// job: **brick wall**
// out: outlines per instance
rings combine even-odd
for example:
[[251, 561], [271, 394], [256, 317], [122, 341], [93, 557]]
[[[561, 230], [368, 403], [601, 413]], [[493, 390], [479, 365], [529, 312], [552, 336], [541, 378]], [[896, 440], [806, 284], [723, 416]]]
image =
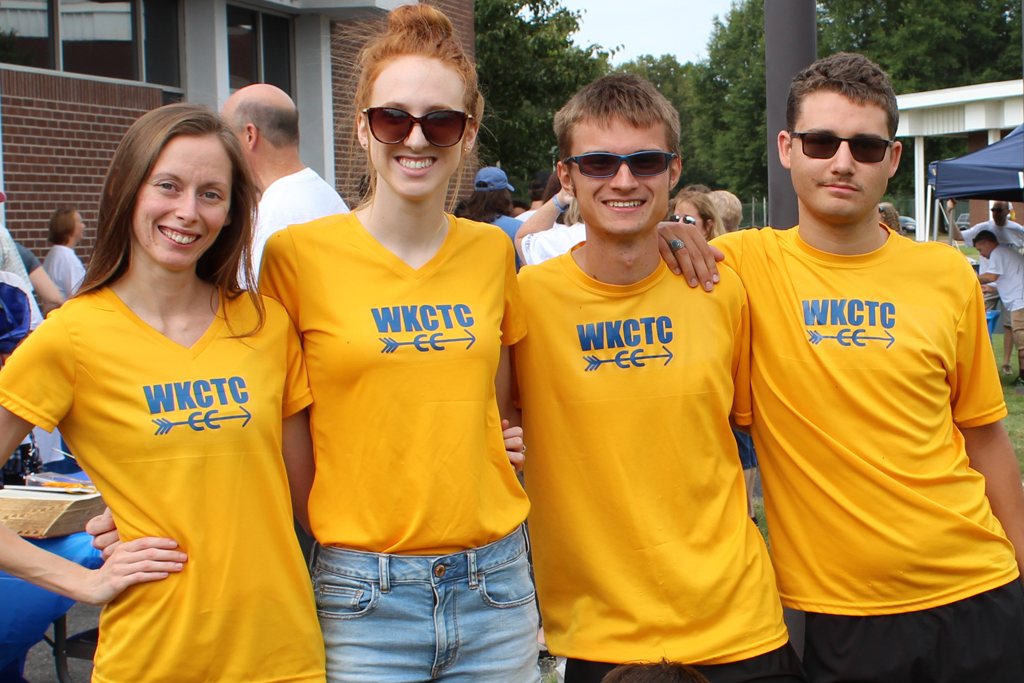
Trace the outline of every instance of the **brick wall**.
[[66, 76], [0, 69], [0, 95], [2, 102], [3, 161], [6, 193], [6, 226], [17, 241], [32, 250], [42, 260], [49, 249], [47, 227], [50, 214], [60, 205], [76, 208], [86, 223], [85, 236], [75, 249], [87, 265], [95, 239], [98, 208], [103, 179], [116, 146], [132, 123], [142, 114], [162, 104], [162, 94], [159, 89], [84, 80]]
[[[355, 64], [357, 55], [377, 21], [359, 23], [344, 23], [336, 22], [332, 24], [332, 76], [335, 132], [336, 188], [350, 206], [358, 204], [358, 188], [360, 180], [367, 172], [365, 154], [355, 137], [354, 124], [355, 119], [354, 94], [358, 72]], [[474, 0], [421, 0], [442, 10], [452, 21], [464, 45], [471, 55], [475, 53]], [[462, 179], [460, 196], [464, 197], [470, 194], [477, 167], [477, 157], [475, 151], [467, 157]]]

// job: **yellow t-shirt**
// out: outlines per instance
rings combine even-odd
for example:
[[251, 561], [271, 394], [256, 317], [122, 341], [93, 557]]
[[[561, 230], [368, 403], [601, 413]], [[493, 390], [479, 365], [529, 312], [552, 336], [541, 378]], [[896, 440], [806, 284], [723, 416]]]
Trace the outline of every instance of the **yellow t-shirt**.
[[131, 586], [103, 609], [93, 678], [101, 683], [178, 683], [183, 680], [229, 682], [324, 681], [324, 654], [310, 582], [294, 533], [289, 492], [281, 450], [281, 421], [311, 402], [298, 337], [279, 303], [267, 300], [267, 324], [253, 337], [231, 338], [254, 327], [255, 312], [247, 297], [220, 301], [231, 329], [220, 314], [193, 348], [183, 348], [144, 323], [108, 288], [68, 301], [27, 338], [0, 372], [0, 404], [24, 419], [51, 431], [56, 425], [111, 508], [122, 540], [151, 536], [173, 538], [190, 558], [181, 572], [159, 581]]
[[277, 232], [268, 241], [261, 273], [263, 291], [283, 303], [302, 337], [314, 401], [311, 412], [317, 471], [308, 506], [313, 532], [320, 544], [384, 553], [431, 555], [450, 553], [490, 543], [511, 533], [525, 519], [530, 506], [505, 453], [494, 385], [501, 345], [512, 345], [526, 334], [510, 241], [498, 227], [449, 217], [448, 234], [436, 255], [419, 269], [412, 269], [377, 242], [353, 214], [332, 216]]
[[861, 256], [842, 256], [820, 252], [805, 243], [794, 230], [746, 230], [714, 240], [745, 284], [751, 308], [753, 429], [763, 479], [772, 553], [784, 605], [808, 611], [849, 615], [880, 615], [920, 610], [947, 604], [1008, 583], [1019, 575], [1012, 547], [989, 506], [983, 476], [970, 468], [960, 428], [987, 425], [1007, 415], [987, 331], [983, 300], [977, 279], [961, 253], [938, 243], [916, 243], [891, 233], [882, 248]]
[[557, 655], [614, 663], [665, 658], [692, 663], [725, 663], [749, 658], [781, 647], [788, 639], [770, 560], [763, 540], [747, 515], [744, 481], [729, 417], [750, 424], [747, 301], [738, 276], [721, 267], [722, 281], [711, 295], [692, 290], [661, 263], [653, 274], [632, 286], [605, 285], [584, 275], [570, 253], [519, 272], [529, 334], [514, 350], [528, 452], [524, 478], [533, 506], [529, 522], [538, 592], [549, 650]]

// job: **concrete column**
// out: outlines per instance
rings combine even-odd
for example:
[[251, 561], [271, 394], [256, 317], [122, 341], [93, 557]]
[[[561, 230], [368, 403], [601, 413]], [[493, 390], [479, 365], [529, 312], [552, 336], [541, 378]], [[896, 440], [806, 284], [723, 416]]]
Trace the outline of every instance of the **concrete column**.
[[817, 59], [817, 46], [816, 3], [812, 0], [765, 0], [766, 89], [767, 101], [767, 146], [769, 201], [769, 225], [777, 229], [788, 229], [798, 223], [798, 204], [789, 173], [779, 162], [777, 142], [778, 133], [786, 127], [785, 113], [789, 87], [794, 76]]
[[929, 239], [930, 227], [926, 220], [926, 175], [927, 171], [925, 161], [925, 138], [917, 135], [914, 139], [915, 202], [915, 220], [917, 225], [916, 234], [917, 241], [925, 241]]
[[206, 104], [218, 111], [230, 95], [230, 86], [228, 64], [228, 46], [226, 0], [184, 0], [185, 24], [185, 99], [190, 102]]
[[300, 119], [300, 154], [304, 163], [323, 177], [329, 184], [334, 185], [335, 173], [330, 19], [325, 15], [306, 14], [297, 17], [295, 23], [295, 63], [296, 85], [295, 99]]

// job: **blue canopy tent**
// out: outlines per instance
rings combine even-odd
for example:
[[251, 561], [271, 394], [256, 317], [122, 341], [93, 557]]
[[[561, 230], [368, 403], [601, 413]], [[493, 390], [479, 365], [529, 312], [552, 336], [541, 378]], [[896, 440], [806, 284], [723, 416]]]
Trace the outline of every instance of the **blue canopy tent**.
[[[928, 175], [929, 195], [934, 195], [937, 205], [940, 200], [949, 198], [998, 200], [1024, 202], [1024, 126], [1019, 126], [1000, 141], [957, 158], [929, 163]], [[933, 227], [937, 238], [938, 224], [938, 215], [945, 215], [936, 204]]]

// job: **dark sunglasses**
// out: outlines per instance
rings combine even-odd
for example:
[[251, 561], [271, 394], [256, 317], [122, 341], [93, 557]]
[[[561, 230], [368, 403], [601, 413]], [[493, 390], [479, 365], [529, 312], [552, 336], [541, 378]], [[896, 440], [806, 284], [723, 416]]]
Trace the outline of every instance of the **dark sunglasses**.
[[666, 171], [671, 161], [677, 158], [676, 154], [658, 151], [646, 151], [625, 155], [619, 155], [608, 153], [590, 153], [576, 156], [565, 159], [563, 163], [575, 162], [583, 176], [598, 178], [608, 178], [616, 175], [622, 163], [626, 162], [634, 177], [648, 177], [660, 175]]
[[852, 157], [857, 161], [863, 163], [876, 163], [882, 161], [888, 148], [894, 141], [880, 138], [866, 137], [845, 138], [823, 133], [797, 132], [791, 132], [792, 137], [800, 138], [802, 142], [803, 153], [810, 158], [821, 159], [830, 159], [836, 154], [843, 141], [848, 142]]
[[439, 110], [417, 117], [401, 109], [390, 107], [374, 107], [363, 110], [367, 118], [371, 134], [378, 141], [385, 144], [397, 144], [403, 142], [410, 134], [414, 124], [418, 124], [426, 140], [436, 147], [448, 147], [456, 145], [461, 139], [469, 119], [474, 118], [467, 113], [453, 110]]

